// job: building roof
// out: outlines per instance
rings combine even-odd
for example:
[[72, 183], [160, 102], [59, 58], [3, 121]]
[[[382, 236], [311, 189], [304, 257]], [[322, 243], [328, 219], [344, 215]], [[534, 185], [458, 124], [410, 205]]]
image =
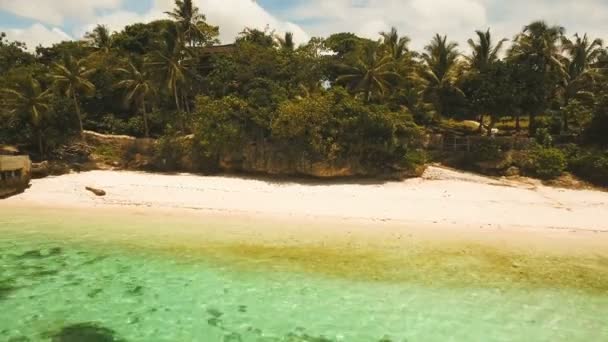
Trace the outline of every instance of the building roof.
[[234, 44], [227, 44], [225, 45], [220, 45], [204, 47], [200, 48], [200, 51], [205, 54], [224, 54], [231, 53], [235, 51], [236, 47]]
[[15, 155], [19, 153], [19, 152], [18, 148], [14, 146], [4, 145], [0, 145], [0, 155]]

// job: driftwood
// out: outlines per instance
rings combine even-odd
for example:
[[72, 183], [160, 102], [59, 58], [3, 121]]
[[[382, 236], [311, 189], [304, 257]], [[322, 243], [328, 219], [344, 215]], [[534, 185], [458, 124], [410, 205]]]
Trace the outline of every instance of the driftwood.
[[97, 196], [101, 197], [106, 195], [106, 192], [103, 190], [90, 187], [85, 187], [86, 190], [91, 192]]

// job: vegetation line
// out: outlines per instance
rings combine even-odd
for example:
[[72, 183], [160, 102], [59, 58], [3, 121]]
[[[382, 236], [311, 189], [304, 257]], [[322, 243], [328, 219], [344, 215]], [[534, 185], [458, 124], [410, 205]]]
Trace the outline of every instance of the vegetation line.
[[[239, 169], [275, 173], [347, 175], [416, 174], [430, 158], [481, 171], [520, 173], [551, 179], [569, 171], [594, 183], [608, 185], [608, 51], [601, 40], [582, 34], [567, 35], [564, 28], [538, 21], [528, 24], [510, 40], [493, 37], [490, 30], [476, 31], [468, 43], [471, 53], [465, 54], [445, 35], [437, 34], [420, 53], [409, 48], [409, 39], [394, 29], [379, 33], [378, 40], [365, 39], [350, 33], [338, 33], [297, 46], [290, 32], [280, 36], [269, 30], [243, 29], [233, 44], [218, 46], [219, 28], [208, 24], [204, 15], [190, 0], [178, 0], [167, 19], [130, 25], [119, 32], [111, 32], [100, 24], [81, 41], [69, 41], [29, 51], [23, 43], [7, 41], [4, 33], [0, 39], [0, 143], [23, 146], [36, 160], [52, 159], [62, 146], [83, 136], [83, 131], [161, 138], [154, 151], [158, 169], [185, 169], [183, 160], [188, 159], [189, 170], [216, 171], [235, 161]], [[468, 155], [427, 153], [428, 139], [436, 134], [461, 136], [482, 135], [526, 136], [535, 139], [536, 144], [516, 154], [490, 138], [466, 151]], [[193, 137], [185, 144], [183, 136]]]

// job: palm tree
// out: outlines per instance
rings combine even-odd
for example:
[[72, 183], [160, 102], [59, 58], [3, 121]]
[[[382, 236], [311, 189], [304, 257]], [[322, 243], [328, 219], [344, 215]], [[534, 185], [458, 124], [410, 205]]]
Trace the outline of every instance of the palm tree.
[[565, 32], [564, 28], [560, 26], [550, 26], [542, 21], [536, 21], [524, 27], [523, 32], [516, 36], [514, 44], [509, 53], [509, 58], [516, 63], [527, 66], [530, 74], [534, 74], [535, 80], [527, 91], [538, 93], [530, 97], [531, 101], [524, 101], [524, 103], [529, 102], [525, 109], [528, 113], [530, 118], [529, 132], [531, 135], [535, 134], [536, 128], [536, 116], [545, 110], [547, 99], [553, 95], [554, 87], [554, 78], [563, 80], [568, 77], [561, 53], [559, 44]]
[[445, 107], [444, 95], [457, 93], [462, 96], [465, 96], [455, 84], [458, 75], [458, 61], [459, 53], [457, 49], [458, 44], [454, 42], [447, 42], [447, 36], [436, 35], [428, 46], [424, 48], [426, 52], [422, 54], [422, 59], [425, 65], [420, 69], [419, 76], [420, 80], [424, 83], [423, 97], [429, 99], [436, 109], [441, 115], [445, 115]]
[[[183, 108], [188, 108], [186, 101], [184, 99], [184, 93], [183, 89], [187, 86], [188, 78], [188, 68], [187, 66], [189, 54], [189, 50], [184, 47], [184, 37], [181, 31], [176, 26], [172, 26], [163, 33], [163, 46], [162, 50], [153, 52], [148, 58], [146, 64], [155, 71], [155, 75], [163, 75], [157, 81], [161, 83], [161, 87], [167, 90], [174, 98], [177, 114], [182, 116]], [[182, 132], [185, 130], [185, 123], [180, 119]]]
[[81, 137], [83, 134], [84, 130], [79, 98], [80, 93], [84, 93], [85, 95], [93, 93], [95, 90], [95, 85], [88, 79], [95, 71], [95, 69], [91, 69], [86, 66], [86, 60], [82, 59], [77, 61], [70, 55], [66, 55], [62, 64], [58, 63], [53, 63], [53, 67], [51, 75], [56, 86], [65, 91], [66, 96], [72, 99], [76, 111]]
[[363, 55], [358, 58], [354, 65], [342, 65], [341, 67], [345, 72], [336, 79], [336, 83], [346, 85], [349, 90], [356, 92], [361, 92], [365, 95], [365, 100], [368, 104], [375, 96], [381, 96], [385, 94], [390, 86], [392, 80], [399, 78], [399, 75], [393, 71], [395, 65], [392, 56], [388, 55], [381, 55], [380, 44], [372, 44], [364, 49]]
[[284, 36], [284, 37], [277, 36], [277, 40], [281, 48], [287, 51], [292, 51], [296, 48], [295, 47], [294, 37], [292, 32], [286, 32]]
[[52, 96], [51, 88], [43, 91], [39, 82], [30, 75], [25, 82], [18, 85], [17, 89], [1, 89], [10, 97], [7, 103], [12, 109], [11, 112], [16, 113], [23, 113], [28, 115], [31, 123], [36, 133], [39, 152], [41, 156], [44, 154], [42, 132], [41, 123], [44, 115], [49, 109], [49, 103]]
[[125, 77], [115, 85], [116, 87], [125, 89], [126, 93], [125, 100], [128, 105], [132, 103], [140, 108], [144, 123], [144, 131], [145, 137], [149, 137], [149, 131], [148, 118], [146, 108], [146, 98], [148, 98], [155, 92], [151, 81], [146, 73], [136, 67], [133, 63], [129, 63], [128, 68], [120, 68], [116, 70]]
[[536, 63], [538, 68], [545, 70], [555, 70], [565, 75], [565, 70], [561, 58], [559, 43], [565, 33], [565, 29], [560, 26], [550, 26], [542, 21], [536, 21], [524, 27], [523, 32], [516, 36], [514, 44], [510, 52], [510, 57], [515, 60], [526, 59], [531, 59]]
[[400, 60], [408, 51], [408, 47], [406, 46], [410, 43], [410, 38], [406, 36], [400, 37], [396, 28], [393, 26], [389, 32], [380, 32], [382, 39], [382, 44], [386, 47], [393, 58], [396, 61]]
[[485, 32], [479, 30], [475, 31], [478, 37], [477, 43], [472, 39], [467, 40], [472, 51], [471, 55], [465, 57], [469, 63], [471, 69], [480, 72], [500, 58], [498, 56], [504, 44], [509, 39], [502, 39], [495, 45], [493, 45], [491, 34], [489, 29]]
[[[475, 31], [475, 32], [478, 37], [477, 41], [469, 38], [468, 43], [472, 52], [469, 56], [464, 56], [468, 63], [468, 68], [475, 76], [487, 70], [499, 60], [498, 56], [503, 46], [507, 39], [502, 39], [495, 45], [493, 44], [490, 29], [484, 32], [479, 30]], [[479, 132], [483, 131], [484, 114], [488, 114], [481, 111], [477, 112], [479, 119]]]
[[205, 37], [204, 25], [205, 17], [200, 11], [198, 7], [194, 6], [192, 0], [175, 0], [175, 8], [170, 12], [165, 13], [178, 23], [180, 29], [183, 33], [185, 39], [191, 47], [201, 40]]
[[[599, 68], [596, 67], [596, 63], [604, 52], [602, 39], [594, 39], [592, 42], [585, 33], [582, 38], [578, 34], [574, 34], [574, 41], [564, 37], [562, 40], [562, 47], [567, 56], [564, 63], [569, 77], [564, 79], [563, 86], [564, 106], [567, 107], [572, 99], [590, 100], [591, 103], [595, 94], [591, 91], [596, 79], [599, 75]], [[569, 131], [569, 119], [567, 110], [562, 110], [563, 116], [563, 127], [565, 131]]]
[[111, 50], [113, 44], [111, 34], [107, 26], [103, 25], [97, 25], [92, 31], [85, 34], [85, 37], [95, 49], [100, 52], [107, 53]]

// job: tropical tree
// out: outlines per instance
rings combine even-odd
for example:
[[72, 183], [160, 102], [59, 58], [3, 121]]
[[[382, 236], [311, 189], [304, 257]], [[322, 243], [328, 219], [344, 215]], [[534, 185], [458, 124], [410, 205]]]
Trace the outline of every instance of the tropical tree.
[[523, 111], [528, 113], [530, 120], [529, 128], [531, 136], [535, 134], [536, 128], [536, 117], [544, 112], [548, 106], [548, 101], [554, 94], [560, 81], [568, 77], [561, 53], [559, 44], [565, 32], [564, 28], [560, 26], [550, 26], [542, 21], [536, 21], [524, 27], [523, 32], [517, 35], [508, 56], [512, 62], [520, 64], [522, 68], [527, 69], [527, 75], [523, 80], [526, 84], [526, 99], [522, 101]]
[[64, 58], [63, 63], [53, 63], [52, 71], [50, 75], [54, 81], [55, 85], [64, 92], [66, 96], [72, 99], [78, 120], [79, 130], [82, 137], [84, 131], [82, 115], [79, 98], [81, 94], [88, 95], [95, 91], [95, 85], [88, 79], [95, 71], [95, 69], [87, 68], [86, 59], [76, 60], [70, 55], [66, 55]]
[[163, 32], [163, 40], [162, 49], [154, 52], [148, 58], [146, 64], [155, 76], [160, 88], [166, 90], [173, 98], [182, 132], [186, 130], [186, 124], [183, 117], [184, 111], [189, 109], [185, 94], [190, 79], [188, 78], [189, 72], [188, 64], [190, 57], [190, 51], [183, 45], [184, 37], [178, 27], [172, 26]]
[[465, 57], [469, 63], [470, 68], [479, 72], [499, 60], [499, 54], [503, 47], [504, 43], [508, 41], [508, 39], [502, 39], [494, 45], [491, 34], [489, 29], [484, 32], [479, 30], [475, 31], [478, 37], [477, 42], [469, 38], [468, 43], [472, 51], [471, 55]]
[[219, 29], [216, 27], [208, 25], [205, 21], [205, 16], [200, 12], [199, 8], [194, 5], [192, 0], [175, 0], [175, 8], [171, 11], [166, 13], [170, 17], [177, 22], [179, 30], [183, 33], [186, 43], [191, 47], [204, 44], [214, 40], [212, 39], [219, 34]]
[[383, 55], [380, 45], [378, 43], [367, 46], [362, 53], [353, 65], [341, 65], [343, 72], [336, 80], [336, 84], [343, 84], [351, 91], [364, 94], [364, 98], [367, 103], [371, 102], [373, 98], [377, 98], [383, 96], [388, 90], [392, 82], [400, 77], [394, 70], [395, 65], [392, 56], [387, 54]]
[[145, 137], [149, 137], [149, 128], [146, 103], [146, 99], [154, 94], [154, 88], [148, 74], [130, 62], [127, 68], [120, 68], [116, 70], [125, 78], [116, 84], [116, 87], [126, 90], [125, 101], [128, 104], [135, 104], [141, 111], [144, 124], [144, 131]]
[[6, 102], [11, 109], [11, 113], [26, 114], [29, 116], [29, 120], [35, 132], [40, 156], [44, 155], [43, 141], [41, 124], [44, 116], [49, 109], [52, 96], [52, 89], [43, 90], [39, 82], [30, 74], [24, 82], [20, 82], [15, 89], [2, 89], [2, 92], [8, 95], [8, 101]]
[[107, 53], [111, 50], [113, 43], [111, 34], [107, 26], [103, 25], [97, 25], [92, 31], [85, 34], [85, 39], [88, 40], [91, 45], [100, 52]]
[[451, 103], [456, 97], [465, 97], [461, 90], [457, 87], [456, 82], [458, 75], [458, 59], [460, 55], [457, 49], [458, 44], [454, 42], [448, 42], [447, 37], [438, 34], [432, 39], [431, 43], [424, 48], [425, 52], [422, 54], [423, 66], [419, 71], [417, 77], [423, 82], [424, 86], [422, 93], [423, 98], [433, 104], [440, 115], [445, 116], [447, 113]]
[[408, 45], [410, 41], [410, 38], [406, 36], [399, 36], [397, 29], [393, 26], [390, 31], [386, 32], [380, 32], [382, 43], [387, 49], [395, 61], [397, 61], [407, 54], [408, 50]]
[[581, 37], [576, 33], [573, 40], [564, 37], [562, 40], [562, 47], [566, 55], [564, 63], [567, 71], [568, 77], [564, 79], [562, 88], [563, 92], [564, 107], [562, 111], [563, 117], [563, 127], [565, 131], [569, 131], [569, 112], [568, 107], [573, 99], [589, 103], [593, 103], [594, 94], [592, 90], [596, 79], [600, 76], [597, 62], [604, 52], [603, 45], [603, 41], [599, 39], [590, 40], [586, 33]]
[[279, 44], [279, 45], [282, 49], [287, 51], [291, 51], [295, 50], [295, 46], [294, 37], [292, 32], [286, 32], [283, 37], [279, 36], [277, 36], [277, 40]]
[[[503, 39], [494, 45], [491, 34], [489, 29], [485, 31], [475, 30], [478, 40], [468, 39], [468, 44], [472, 50], [471, 54], [465, 57], [468, 63], [469, 73], [466, 78], [465, 84], [468, 80], [470, 84], [475, 84], [475, 88], [484, 87], [488, 87], [492, 89], [473, 89], [474, 96], [471, 96], [470, 102], [475, 105], [471, 108], [474, 115], [479, 117], [479, 132], [483, 131], [484, 114], [491, 114], [493, 119], [497, 113], [485, 113], [491, 107], [479, 105], [479, 103], [487, 102], [488, 97], [487, 94], [493, 93], [494, 85], [485, 81], [490, 77], [485, 73], [492, 74], [496, 71], [493, 67], [499, 60], [499, 54], [503, 46], [507, 39]], [[484, 101], [479, 100], [480, 94], [484, 94]]]

